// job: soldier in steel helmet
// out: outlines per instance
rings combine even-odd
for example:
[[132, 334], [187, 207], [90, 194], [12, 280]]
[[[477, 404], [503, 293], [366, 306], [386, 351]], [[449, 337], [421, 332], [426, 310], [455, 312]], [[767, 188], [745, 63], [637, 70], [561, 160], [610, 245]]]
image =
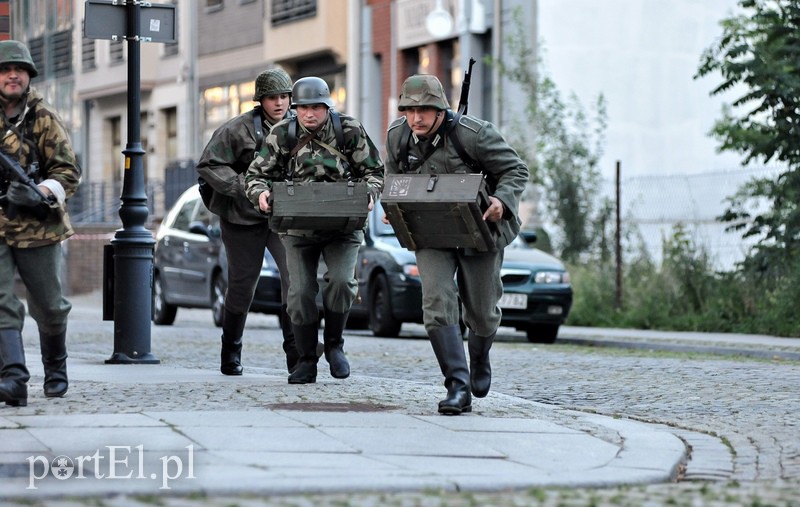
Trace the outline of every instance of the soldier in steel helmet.
[[[272, 181], [289, 179], [300, 182], [313, 181], [346, 181], [349, 175], [355, 180], [365, 181], [370, 189], [369, 210], [380, 193], [383, 185], [383, 163], [375, 146], [359, 121], [352, 117], [335, 112], [328, 85], [320, 77], [305, 77], [295, 82], [292, 94], [292, 107], [297, 113], [296, 120], [284, 120], [274, 126], [267, 138], [264, 147], [250, 166], [246, 177], [247, 193], [252, 203], [265, 213], [270, 210], [269, 197]], [[287, 265], [291, 281], [289, 291], [288, 308], [300, 357], [299, 367], [288, 378], [289, 383], [305, 384], [316, 382], [318, 358], [313, 350], [318, 339], [317, 274], [320, 256], [324, 257], [328, 271], [322, 297], [324, 312], [324, 352], [334, 378], [347, 378], [350, 373], [350, 366], [344, 352], [343, 330], [352, 304], [357, 294], [357, 281], [354, 275], [359, 248], [364, 238], [364, 229], [351, 232], [304, 230], [290, 230], [281, 236], [287, 251]], [[337, 141], [337, 122], [341, 125], [342, 147]]]
[[25, 306], [14, 293], [16, 271], [25, 285], [29, 313], [37, 323], [44, 373], [43, 389], [45, 397], [63, 397], [68, 390], [66, 337], [67, 323], [71, 305], [63, 294], [60, 276], [62, 253], [61, 242], [74, 234], [66, 210], [66, 202], [76, 191], [80, 182], [81, 172], [66, 129], [57, 113], [29, 83], [38, 73], [27, 47], [17, 40], [0, 41], [0, 119], [2, 135], [0, 149], [25, 172], [31, 183], [27, 184], [9, 176], [7, 168], [3, 168], [0, 180], [0, 313], [0, 400], [11, 406], [27, 406], [27, 383], [30, 377], [26, 364], [21, 333], [25, 315]]
[[254, 108], [231, 119], [216, 130], [205, 148], [197, 165], [198, 174], [210, 188], [205, 198], [209, 210], [220, 217], [221, 236], [228, 259], [228, 284], [225, 296], [222, 326], [220, 371], [226, 375], [241, 375], [243, 371], [241, 360], [242, 338], [247, 316], [260, 275], [265, 246], [275, 260], [281, 275], [281, 291], [282, 305], [279, 320], [283, 335], [283, 349], [285, 353], [287, 369], [291, 371], [296, 367], [298, 355], [286, 308], [289, 279], [287, 272], [285, 250], [277, 235], [271, 232], [267, 219], [248, 201], [244, 188], [244, 175], [268, 132], [272, 126], [290, 115], [292, 80], [285, 70], [276, 67], [260, 72], [255, 81]]
[[[415, 251], [423, 295], [423, 322], [444, 378], [448, 396], [438, 404], [438, 412], [447, 415], [456, 415], [472, 410], [472, 395], [481, 399], [488, 394], [491, 382], [489, 352], [501, 319], [501, 312], [497, 305], [503, 290], [500, 274], [504, 248], [519, 232], [518, 210], [520, 198], [529, 177], [528, 167], [492, 124], [474, 117], [455, 113], [451, 110], [440, 81], [434, 75], [412, 75], [404, 81], [397, 108], [404, 115], [392, 123], [388, 128], [386, 174], [407, 173], [437, 174], [474, 172], [461, 157], [454, 141], [459, 142], [468, 156], [485, 176], [488, 184], [490, 205], [483, 214], [483, 219], [492, 222], [506, 222], [496, 242], [497, 251], [485, 253], [461, 248], [442, 249], [424, 248]], [[459, 322], [461, 305], [468, 332], [469, 366], [466, 359]]]

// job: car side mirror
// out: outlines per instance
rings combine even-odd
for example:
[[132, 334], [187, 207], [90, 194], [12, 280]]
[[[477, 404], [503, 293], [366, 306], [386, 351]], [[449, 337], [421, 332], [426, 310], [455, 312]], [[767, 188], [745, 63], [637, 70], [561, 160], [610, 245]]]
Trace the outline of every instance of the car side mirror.
[[520, 235], [525, 242], [529, 245], [531, 245], [537, 241], [537, 233], [534, 231], [522, 231], [521, 230]]
[[189, 224], [189, 233], [204, 235], [208, 237], [212, 237], [209, 228], [202, 222], [198, 221], [194, 221]]

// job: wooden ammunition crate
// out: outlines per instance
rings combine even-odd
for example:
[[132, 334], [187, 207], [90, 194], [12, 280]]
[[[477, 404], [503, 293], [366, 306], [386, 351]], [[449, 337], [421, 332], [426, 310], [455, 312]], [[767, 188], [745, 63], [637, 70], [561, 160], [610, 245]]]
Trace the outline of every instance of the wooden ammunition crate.
[[274, 182], [270, 196], [271, 201], [270, 226], [273, 231], [285, 232], [291, 229], [310, 230], [336, 230], [344, 232], [351, 232], [364, 226], [368, 214], [369, 196], [367, 183], [361, 182], [293, 182]]
[[384, 187], [381, 197], [381, 203], [401, 245], [410, 250], [425, 248], [472, 248], [483, 252], [496, 250], [495, 241], [497, 233], [496, 225], [483, 220], [483, 214], [489, 205], [487, 189], [483, 176], [479, 174], [393, 174], [385, 176]]

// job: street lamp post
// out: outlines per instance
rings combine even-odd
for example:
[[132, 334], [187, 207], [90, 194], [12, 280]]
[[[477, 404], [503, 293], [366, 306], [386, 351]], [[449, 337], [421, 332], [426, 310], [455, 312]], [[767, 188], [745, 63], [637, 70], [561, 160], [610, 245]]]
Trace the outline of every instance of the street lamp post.
[[110, 307], [114, 323], [114, 351], [106, 364], [156, 364], [160, 362], [151, 352], [152, 289], [154, 237], [144, 226], [148, 216], [147, 199], [144, 183], [143, 160], [144, 153], [140, 137], [140, 86], [141, 42], [175, 42], [175, 5], [155, 5], [138, 0], [116, 1], [112, 3], [101, 0], [87, 0], [85, 4], [85, 34], [87, 38], [99, 38], [115, 40], [126, 39], [128, 47], [128, 141], [124, 150], [124, 173], [119, 214], [123, 225], [122, 229], [117, 230], [111, 244], [114, 253], [106, 258], [114, 268], [107, 267], [103, 272], [112, 279], [104, 281], [104, 288], [114, 287], [109, 291], [113, 296], [113, 306], [104, 302], [104, 314]]
[[105, 363], [112, 364], [144, 363], [149, 364], [159, 363], [150, 350], [151, 339], [153, 254], [155, 241], [151, 233], [144, 226], [148, 215], [147, 198], [144, 187], [143, 163], [142, 158], [144, 154], [140, 138], [140, 61], [141, 57], [140, 26], [140, 6], [138, 2], [127, 2], [128, 41], [128, 141], [123, 152], [125, 159], [121, 205], [119, 213], [124, 228], [116, 231], [112, 244], [114, 248], [114, 353]]

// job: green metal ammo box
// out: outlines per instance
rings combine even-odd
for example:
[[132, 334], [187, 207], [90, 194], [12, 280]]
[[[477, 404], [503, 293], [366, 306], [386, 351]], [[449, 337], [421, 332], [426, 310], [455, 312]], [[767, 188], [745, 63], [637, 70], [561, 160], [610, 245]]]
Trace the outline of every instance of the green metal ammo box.
[[345, 232], [351, 232], [363, 227], [367, 219], [369, 200], [368, 185], [363, 182], [301, 182], [283, 181], [273, 183], [270, 195], [271, 205], [271, 212], [269, 220], [271, 229], [277, 232], [285, 232], [291, 229], [310, 230], [335, 230]]
[[489, 205], [486, 183], [481, 174], [386, 174], [384, 181], [384, 189], [381, 196], [381, 203], [401, 245], [411, 251], [423, 248], [472, 248], [482, 252], [496, 251], [495, 240], [498, 234], [496, 224], [483, 220], [483, 214]]

